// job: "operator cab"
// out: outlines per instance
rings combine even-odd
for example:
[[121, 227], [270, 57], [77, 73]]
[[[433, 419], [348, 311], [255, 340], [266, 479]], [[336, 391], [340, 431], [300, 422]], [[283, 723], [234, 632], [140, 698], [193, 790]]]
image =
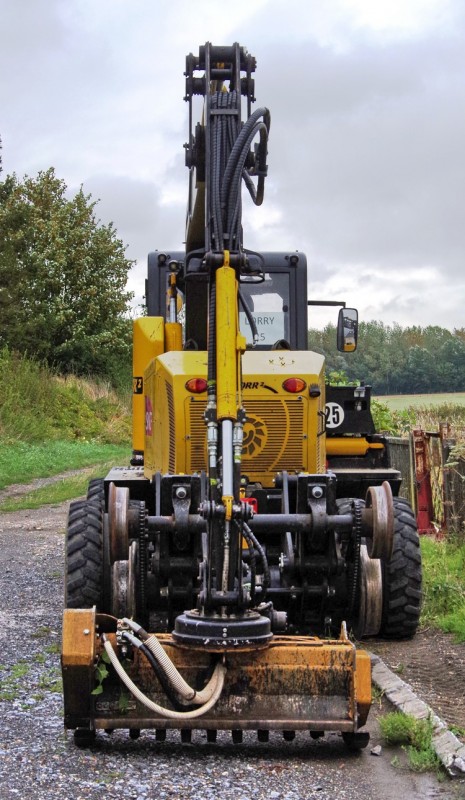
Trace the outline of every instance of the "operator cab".
[[[250, 318], [252, 314], [257, 329], [258, 339], [255, 349], [260, 350], [282, 349], [307, 350], [307, 261], [303, 252], [289, 253], [248, 253], [249, 271], [241, 275], [239, 288], [242, 299], [240, 303], [239, 316], [240, 330], [246, 338], [248, 348], [252, 348], [253, 340]], [[202, 257], [193, 253], [186, 257], [184, 252], [150, 252], [148, 259], [148, 277], [146, 287], [147, 311], [149, 316], [160, 316], [167, 319], [167, 303], [169, 276], [173, 268], [177, 270], [177, 285], [181, 301], [178, 317], [183, 324], [184, 348], [189, 349], [207, 350], [208, 290], [208, 273], [205, 269]]]

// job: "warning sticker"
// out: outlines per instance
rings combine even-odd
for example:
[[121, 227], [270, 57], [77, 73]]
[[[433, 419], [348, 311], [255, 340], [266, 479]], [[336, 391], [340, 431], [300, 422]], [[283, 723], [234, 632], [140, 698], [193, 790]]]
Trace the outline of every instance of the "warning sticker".
[[150, 397], [145, 396], [145, 432], [148, 437], [152, 436], [153, 414], [153, 409]]

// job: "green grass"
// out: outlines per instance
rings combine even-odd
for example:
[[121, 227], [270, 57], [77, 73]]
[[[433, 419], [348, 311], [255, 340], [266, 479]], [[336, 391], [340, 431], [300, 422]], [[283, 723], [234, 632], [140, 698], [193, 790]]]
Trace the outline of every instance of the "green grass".
[[96, 440], [102, 442], [121, 444], [130, 440], [130, 390], [120, 396], [108, 383], [94, 379], [87, 380], [70, 375], [65, 377], [56, 375], [48, 368], [24, 357], [12, 354], [5, 347], [0, 353], [0, 442], [10, 443], [18, 441], [41, 442], [52, 440]]
[[453, 634], [458, 641], [465, 641], [465, 543], [450, 539], [439, 541], [422, 536], [421, 543], [423, 566], [423, 594], [422, 623], [435, 626], [446, 632]]
[[31, 669], [30, 664], [23, 660], [21, 660], [12, 666], [9, 671], [0, 681], [0, 701], [14, 701], [19, 695], [23, 680]]
[[[58, 693], [62, 693], [62, 682], [60, 669], [54, 666], [44, 669], [39, 676], [37, 682], [34, 687], [38, 692], [31, 691], [31, 688], [25, 689], [25, 681], [31, 669], [31, 665], [22, 660], [12, 666], [6, 675], [0, 681], [0, 701], [10, 702], [19, 699], [25, 695], [31, 696], [37, 701], [42, 700], [47, 692]], [[43, 663], [42, 658], [36, 656], [35, 661], [38, 663]], [[26, 703], [23, 708], [26, 710], [30, 707]]]
[[392, 411], [403, 411], [412, 408], [421, 408], [434, 407], [446, 405], [451, 406], [463, 406], [465, 410], [465, 393], [437, 393], [433, 394], [394, 395], [390, 396], [378, 396], [375, 398], [387, 406]]
[[106, 444], [93, 441], [51, 441], [43, 443], [28, 443], [19, 441], [14, 443], [4, 444], [0, 447], [0, 489], [15, 483], [26, 483], [36, 478], [40, 478], [58, 474], [67, 470], [78, 469], [93, 465], [111, 461], [115, 464], [122, 463], [127, 463], [130, 452], [128, 445], [118, 445]]
[[[5, 499], [0, 505], [0, 512], [8, 512], [26, 509], [33, 509], [48, 505], [58, 504], [79, 497], [86, 496], [88, 484], [91, 479], [105, 476], [111, 467], [115, 465], [116, 461], [109, 461], [98, 464], [87, 470], [81, 475], [62, 479], [54, 483], [19, 496]], [[124, 463], [127, 463], [127, 451]]]
[[403, 745], [408, 755], [410, 767], [415, 771], [422, 772], [431, 770], [436, 771], [440, 768], [440, 762], [432, 746], [432, 724], [430, 720], [419, 720], [410, 715], [399, 712], [391, 712], [378, 719], [383, 738], [388, 744]]
[[50, 369], [24, 357], [12, 354], [5, 347], [0, 353], [0, 479], [0, 489], [15, 484], [22, 484], [74, 470], [87, 470], [87, 474], [76, 477], [69, 476], [48, 486], [13, 499], [6, 499], [0, 510], [14, 510], [22, 508], [35, 508], [48, 503], [57, 503], [85, 494], [88, 481], [91, 477], [104, 475], [112, 465], [129, 463], [131, 423], [130, 408], [130, 392], [120, 395], [106, 382], [96, 379], [84, 379], [69, 375], [65, 377], [54, 374]]
[[398, 436], [406, 436], [413, 428], [420, 428], [430, 431], [437, 431], [441, 423], [447, 422], [454, 431], [454, 437], [458, 440], [462, 440], [465, 427], [465, 394], [440, 395], [412, 395], [372, 398], [371, 408], [377, 431], [381, 431]]

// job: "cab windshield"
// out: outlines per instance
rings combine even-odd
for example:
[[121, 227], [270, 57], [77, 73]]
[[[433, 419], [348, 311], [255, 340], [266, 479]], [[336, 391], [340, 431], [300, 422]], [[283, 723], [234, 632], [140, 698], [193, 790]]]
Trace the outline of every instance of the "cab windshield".
[[[268, 349], [281, 340], [289, 340], [289, 275], [285, 273], [265, 273], [263, 282], [241, 282], [240, 287], [241, 294], [246, 302], [255, 322], [258, 333], [258, 341], [257, 346]], [[250, 325], [245, 312], [240, 305], [239, 320], [241, 332], [246, 338], [248, 347], [254, 343]]]

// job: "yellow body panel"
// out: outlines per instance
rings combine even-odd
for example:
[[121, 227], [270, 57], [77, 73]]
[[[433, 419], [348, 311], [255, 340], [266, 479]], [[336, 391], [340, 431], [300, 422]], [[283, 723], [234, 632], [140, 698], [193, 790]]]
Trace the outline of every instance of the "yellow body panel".
[[[242, 473], [247, 475], [250, 482], [258, 482], [271, 487], [278, 471], [321, 473], [325, 471], [324, 396], [323, 356], [308, 352], [276, 351], [247, 351], [242, 357], [242, 379], [243, 401], [247, 416], [244, 431]], [[193, 377], [207, 378], [207, 353], [202, 351], [167, 352], [151, 362], [145, 376], [146, 404], [145, 475], [150, 479], [155, 472], [178, 474], [190, 474], [206, 469], [206, 428], [203, 417], [206, 405], [206, 392], [195, 396], [185, 389], [186, 381]], [[306, 383], [306, 389], [298, 394], [290, 394], [282, 388], [283, 381], [290, 377], [302, 377]], [[321, 393], [319, 397], [309, 397], [309, 387], [313, 384], [319, 385]]]
[[153, 359], [164, 351], [164, 320], [160, 317], [143, 317], [133, 321], [133, 449], [137, 451], [144, 451], [144, 422], [145, 412], [144, 389], [144, 374], [147, 364]]
[[182, 327], [181, 323], [175, 322], [170, 323], [165, 323], [165, 339], [166, 351], [178, 350], [182, 350]]

